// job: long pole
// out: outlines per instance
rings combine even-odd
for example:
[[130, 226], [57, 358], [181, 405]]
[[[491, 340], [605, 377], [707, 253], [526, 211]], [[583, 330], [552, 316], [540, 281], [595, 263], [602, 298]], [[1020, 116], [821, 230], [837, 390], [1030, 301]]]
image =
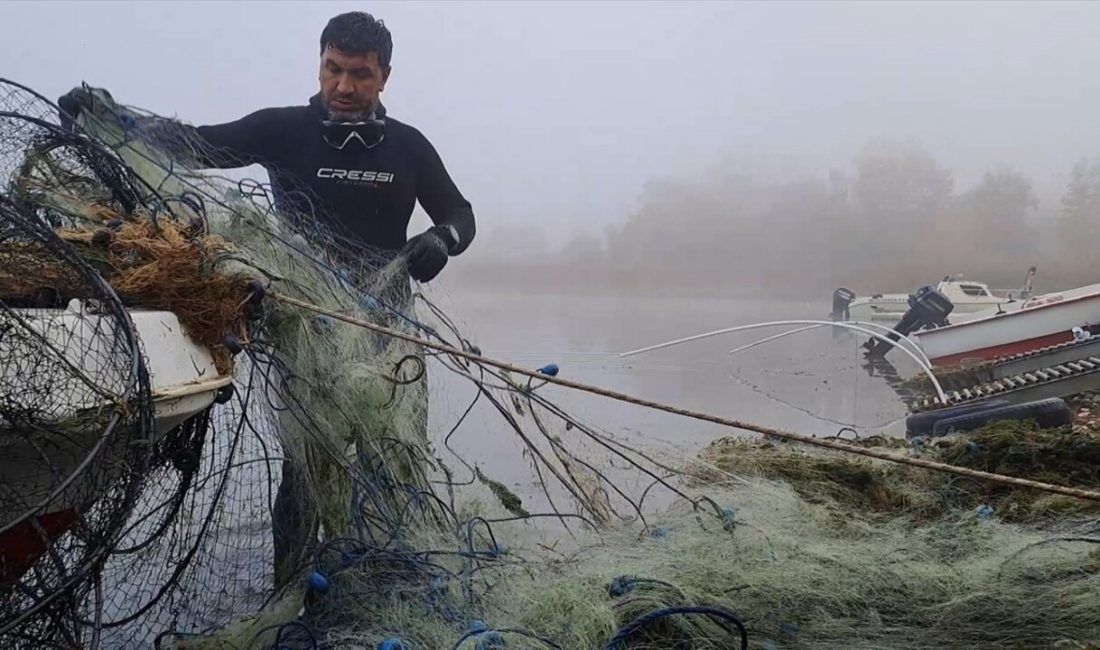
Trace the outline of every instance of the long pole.
[[733, 428], [745, 430], [805, 444], [863, 456], [885, 461], [919, 467], [985, 481], [1069, 496], [1085, 500], [1100, 502], [1100, 492], [1056, 485], [956, 466], [917, 457], [899, 456], [884, 450], [860, 447], [835, 439], [813, 437], [681, 408], [582, 383], [560, 378], [499, 361], [382, 326], [279, 293], [267, 294], [282, 303], [298, 307], [407, 342], [516, 374], [635, 405]]

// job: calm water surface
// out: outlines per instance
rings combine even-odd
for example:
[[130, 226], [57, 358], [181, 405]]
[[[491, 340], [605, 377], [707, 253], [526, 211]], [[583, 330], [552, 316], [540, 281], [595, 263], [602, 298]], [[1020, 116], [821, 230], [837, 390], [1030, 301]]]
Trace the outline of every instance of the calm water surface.
[[[551, 362], [559, 365], [560, 376], [667, 404], [757, 424], [819, 436], [834, 435], [843, 426], [851, 426], [861, 433], [902, 434], [905, 410], [896, 393], [880, 378], [861, 368], [860, 345], [866, 338], [825, 328], [807, 331], [729, 356], [732, 349], [795, 327], [783, 327], [724, 335], [627, 358], [618, 356], [623, 352], [708, 331], [771, 320], [824, 318], [829, 302], [776, 302], [747, 300], [552, 296], [466, 292], [432, 297], [487, 356], [534, 369]], [[548, 385], [541, 392], [586, 422], [649, 447], [685, 455], [694, 453], [714, 439], [743, 432]], [[455, 436], [452, 446], [490, 470], [522, 482], [529, 472], [526, 462], [518, 462], [519, 445], [503, 420], [488, 404], [479, 404]], [[433, 429], [453, 423], [476, 393], [472, 385], [437, 366], [431, 369]], [[891, 359], [904, 377], [916, 372], [916, 365], [894, 352]]]

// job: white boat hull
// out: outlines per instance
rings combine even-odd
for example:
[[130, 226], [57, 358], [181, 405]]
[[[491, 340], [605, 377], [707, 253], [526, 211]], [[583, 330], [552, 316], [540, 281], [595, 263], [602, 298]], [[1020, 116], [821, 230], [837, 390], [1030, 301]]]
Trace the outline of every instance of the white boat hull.
[[[985, 283], [963, 280], [956, 276], [948, 276], [935, 287], [954, 305], [952, 314], [969, 314], [979, 312], [993, 307], [1009, 305], [1016, 301], [1008, 297], [996, 295]], [[909, 309], [908, 294], [898, 293], [896, 294], [877, 294], [870, 296], [859, 297], [851, 302], [848, 309], [852, 320], [870, 322], [897, 323]], [[1033, 268], [1029, 272], [1029, 281], [1023, 291], [1030, 291], [1030, 277], [1035, 273]]]
[[[4, 491], [0, 520], [0, 584], [19, 576], [45, 548], [40, 529], [52, 538], [61, 535], [79, 516], [79, 507], [110, 488], [124, 469], [111, 460], [133, 431], [117, 430], [112, 448], [96, 449], [116, 409], [89, 384], [70, 382], [63, 390], [43, 395], [36, 411], [56, 424], [64, 435], [41, 429], [27, 430], [0, 417], [0, 486]], [[170, 312], [138, 311], [130, 312], [145, 354], [153, 405], [153, 443], [184, 422], [211, 407], [220, 389], [231, 383], [233, 377], [219, 374], [210, 352], [187, 339], [176, 316]], [[29, 327], [36, 328], [61, 360], [75, 370], [95, 376], [97, 356], [88, 351], [104, 345], [97, 318], [72, 308], [65, 310], [20, 310]], [[41, 378], [28, 378], [17, 368], [2, 369], [6, 390], [12, 395], [41, 390]], [[93, 456], [97, 471], [78, 471]], [[122, 385], [126, 377], [107, 378]]]
[[935, 366], [941, 366], [1000, 358], [1070, 341], [1074, 327], [1088, 328], [1100, 324], [1100, 283], [1067, 292], [1036, 297], [1018, 305], [1014, 310], [994, 309], [976, 313], [970, 318], [961, 321], [945, 327], [915, 332], [911, 334]]
[[[903, 300], [886, 299], [885, 295], [882, 299], [858, 299], [849, 306], [850, 319], [854, 321], [873, 322], [888, 324], [894, 324], [901, 320], [908, 309], [908, 296]], [[953, 303], [954, 307], [952, 314], [974, 314], [990, 309], [991, 302], [972, 303], [960, 302], [962, 303]]]

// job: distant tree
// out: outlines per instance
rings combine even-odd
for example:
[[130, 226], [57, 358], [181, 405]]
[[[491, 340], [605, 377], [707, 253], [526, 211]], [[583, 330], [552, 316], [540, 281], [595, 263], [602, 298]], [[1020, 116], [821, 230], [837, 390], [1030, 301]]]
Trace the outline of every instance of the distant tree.
[[606, 253], [604, 243], [600, 238], [593, 234], [582, 232], [573, 236], [562, 252], [563, 261], [573, 264], [583, 264], [595, 269], [602, 264]]
[[[1033, 247], [1029, 245], [1032, 240], [1027, 218], [1029, 213], [1039, 207], [1029, 179], [1019, 171], [1009, 168], [1001, 168], [986, 172], [977, 186], [964, 194], [961, 200], [968, 228], [971, 234], [1007, 253], [1027, 255]], [[971, 242], [978, 240], [971, 238]]]
[[917, 145], [892, 143], [877, 143], [866, 146], [855, 158], [857, 177], [853, 185], [853, 191], [862, 211], [869, 219], [894, 224], [909, 219], [927, 219], [945, 206], [953, 190], [953, 178], [951, 172], [942, 166], [926, 151]]
[[1100, 217], [1100, 158], [1092, 162], [1085, 158], [1074, 165], [1066, 192], [1062, 199], [1063, 216], [1068, 222], [1084, 224], [1095, 221]]
[[1077, 253], [1096, 250], [1096, 230], [1100, 225], [1100, 158], [1093, 160], [1083, 159], [1074, 165], [1066, 191], [1062, 198], [1062, 211], [1060, 229], [1061, 239], [1068, 253]]
[[925, 252], [945, 209], [949, 208], [954, 184], [952, 174], [919, 145], [890, 142], [874, 142], [865, 146], [854, 158], [855, 175], [850, 188], [851, 209], [847, 218], [839, 226], [847, 231], [847, 264], [851, 275], [864, 281], [877, 275], [880, 282], [887, 282], [882, 273], [897, 273], [899, 287], [939, 272], [929, 270]]
[[849, 204], [851, 180], [848, 175], [843, 170], [833, 169], [828, 172], [828, 193], [831, 211], [835, 215], [842, 214]]
[[998, 220], [1012, 224], [1025, 222], [1028, 211], [1036, 209], [1038, 205], [1030, 180], [1020, 172], [1011, 168], [1002, 168], [986, 172], [977, 186], [966, 193], [965, 198], [978, 214], [991, 220]]

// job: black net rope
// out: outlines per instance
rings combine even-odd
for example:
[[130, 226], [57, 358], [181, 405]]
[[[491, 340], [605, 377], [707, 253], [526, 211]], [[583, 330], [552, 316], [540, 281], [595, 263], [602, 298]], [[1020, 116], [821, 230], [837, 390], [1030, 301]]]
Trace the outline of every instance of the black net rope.
[[[0, 365], [4, 373], [4, 390], [0, 395], [0, 427], [4, 448], [0, 495], [0, 536], [4, 563], [0, 571], [0, 634], [13, 633], [45, 645], [70, 643], [80, 630], [79, 609], [72, 606], [86, 598], [111, 549], [121, 535], [145, 477], [153, 431], [150, 387], [138, 338], [124, 308], [108, 284], [41, 220], [35, 210], [0, 194], [0, 273], [6, 277], [0, 300]], [[66, 286], [82, 299], [61, 303], [57, 295], [42, 291], [20, 292], [11, 279], [21, 277], [63, 277]], [[39, 269], [33, 260], [49, 260]]]
[[[88, 401], [77, 390], [104, 392], [103, 404], [121, 405], [106, 428], [95, 422], [97, 445], [84, 451], [77, 469], [51, 471], [55, 482], [80, 472], [91, 477], [77, 506], [79, 525], [39, 536], [44, 551], [26, 566], [16, 587], [0, 591], [0, 646], [131, 648], [204, 637], [269, 608], [308, 583], [300, 615], [270, 628], [271, 636], [247, 647], [313, 648], [353, 616], [370, 648], [401, 636], [410, 648], [434, 647], [427, 632], [397, 629], [386, 618], [396, 608], [453, 628], [453, 639], [468, 637], [467, 622], [491, 615], [485, 604], [499, 582], [524, 569], [527, 560], [508, 550], [497, 529], [538, 521], [558, 522], [565, 533], [613, 521], [645, 521], [641, 505], [602, 466], [643, 477], [681, 497], [658, 463], [622, 447], [603, 432], [582, 424], [537, 392], [538, 387], [467, 359], [413, 350], [359, 331], [384, 379], [382, 395], [358, 394], [355, 382], [340, 384], [297, 347], [297, 342], [340, 341], [336, 323], [317, 315], [292, 320], [262, 301], [241, 305], [248, 313], [247, 339], [224, 342], [233, 355], [232, 381], [207, 409], [164, 431], [158, 428], [141, 342], [122, 302], [97, 270], [56, 235], [69, 229], [109, 230], [137, 220], [179, 219], [191, 233], [207, 232], [215, 212], [222, 232], [262, 234], [263, 253], [301, 274], [250, 266], [250, 274], [288, 294], [373, 315], [382, 323], [464, 350], [475, 349], [443, 312], [410, 288], [406, 275], [385, 276], [395, 255], [358, 245], [318, 213], [283, 214], [264, 184], [195, 176], [168, 157], [147, 146], [152, 141], [182, 144], [157, 117], [118, 107], [97, 112], [98, 129], [62, 118], [56, 106], [27, 87], [0, 79], [0, 217], [0, 283], [5, 292], [0, 359], [49, 402], [4, 393], [0, 418], [13, 431], [54, 427], [42, 404], [56, 404], [58, 413]], [[514, 434], [539, 492], [526, 503], [453, 449], [451, 439], [476, 403], [488, 404]], [[444, 449], [466, 469], [458, 478], [427, 441], [427, 409], [409, 409], [408, 403], [426, 399], [429, 360], [470, 384], [472, 402], [443, 439]], [[83, 326], [100, 334], [73, 345], [76, 360], [63, 364], [30, 338], [10, 339], [8, 331], [29, 331], [25, 314], [38, 310], [57, 320], [74, 307]], [[512, 516], [495, 518], [462, 514], [454, 492], [484, 486]], [[373, 401], [372, 414], [412, 413], [400, 426], [420, 433], [410, 438], [383, 421], [368, 439], [355, 400]], [[273, 522], [289, 502], [306, 503], [296, 514], [302, 529], [291, 542]], [[203, 261], [211, 272], [252, 262], [242, 258]], [[34, 447], [36, 464], [56, 463], [57, 451]], [[330, 488], [347, 499], [333, 508], [316, 493]], [[434, 327], [416, 316], [415, 304], [434, 316]], [[316, 519], [326, 517], [330, 528], [320, 537]], [[156, 174], [138, 175], [135, 166], [151, 167]], [[276, 561], [289, 543], [294, 556]], [[49, 503], [26, 508], [40, 515]]]

